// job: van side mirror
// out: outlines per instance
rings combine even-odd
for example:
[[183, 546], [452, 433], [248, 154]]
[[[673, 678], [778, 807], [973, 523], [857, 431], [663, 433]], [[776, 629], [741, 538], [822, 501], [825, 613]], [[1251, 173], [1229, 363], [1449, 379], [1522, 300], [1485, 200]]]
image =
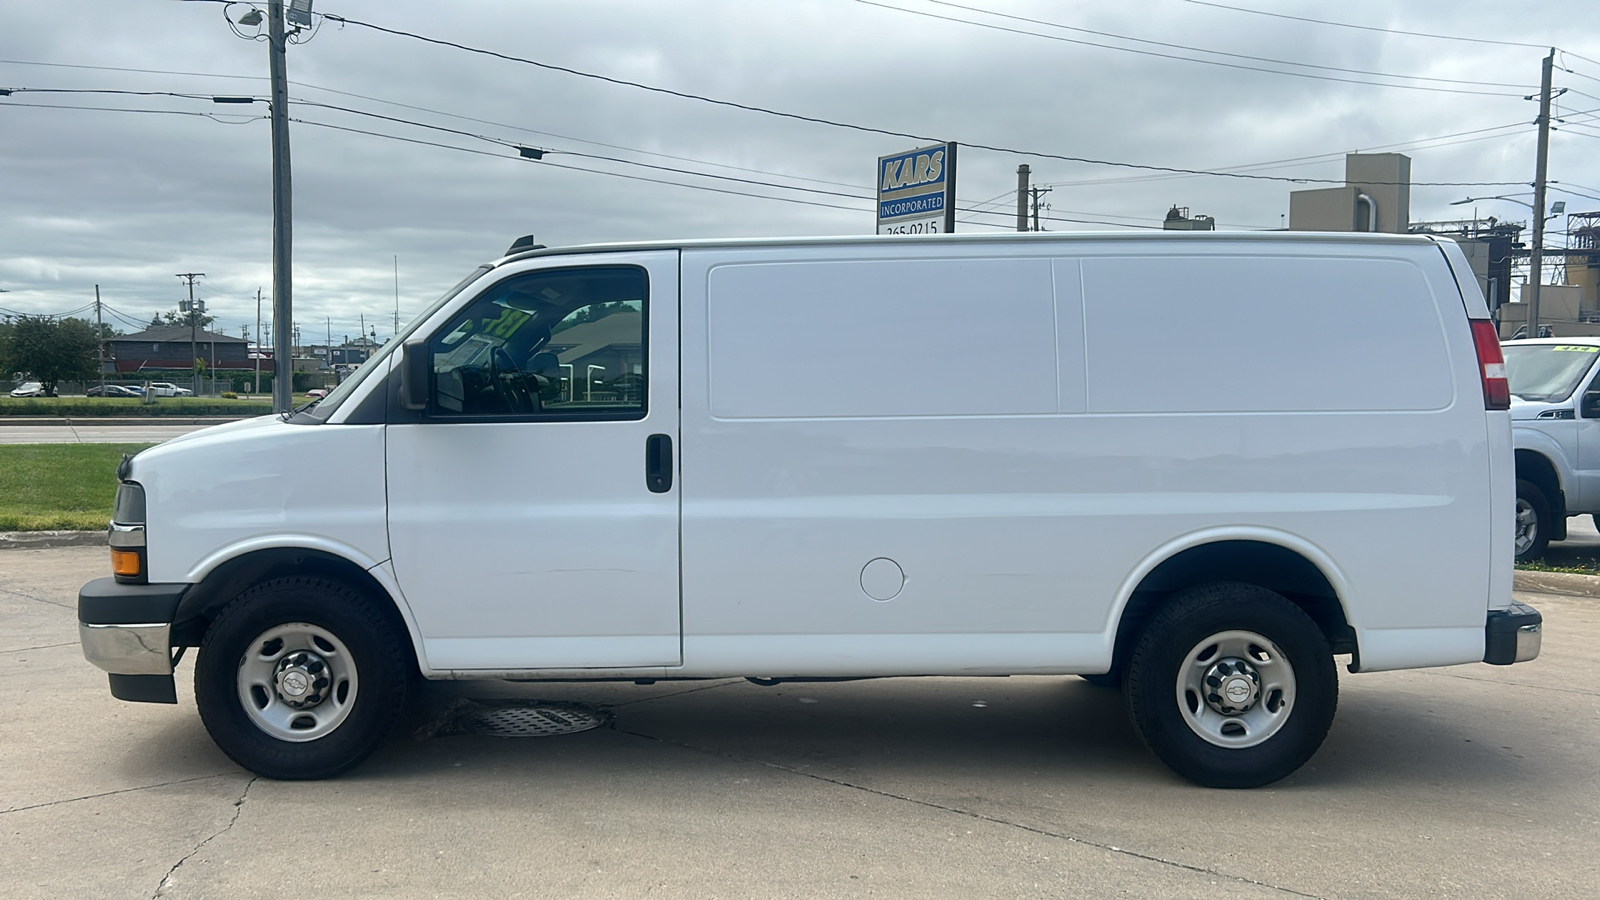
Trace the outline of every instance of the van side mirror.
[[420, 411], [427, 408], [430, 376], [430, 359], [426, 340], [422, 338], [411, 338], [401, 346], [399, 363], [400, 377], [400, 399], [403, 407], [410, 410]]

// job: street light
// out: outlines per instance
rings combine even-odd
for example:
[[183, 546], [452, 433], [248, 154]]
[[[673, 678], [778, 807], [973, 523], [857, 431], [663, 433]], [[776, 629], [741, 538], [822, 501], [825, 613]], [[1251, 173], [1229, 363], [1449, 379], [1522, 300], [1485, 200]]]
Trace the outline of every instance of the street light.
[[[1533, 204], [1519, 199], [1514, 195], [1496, 195], [1498, 196], [1469, 198], [1452, 202], [1448, 205], [1462, 205], [1467, 203], [1491, 200], [1500, 200], [1517, 203], [1533, 210]], [[1563, 213], [1565, 209], [1565, 201], [1557, 201], [1552, 203], [1550, 209], [1551, 215], [1545, 217], [1546, 221]]]

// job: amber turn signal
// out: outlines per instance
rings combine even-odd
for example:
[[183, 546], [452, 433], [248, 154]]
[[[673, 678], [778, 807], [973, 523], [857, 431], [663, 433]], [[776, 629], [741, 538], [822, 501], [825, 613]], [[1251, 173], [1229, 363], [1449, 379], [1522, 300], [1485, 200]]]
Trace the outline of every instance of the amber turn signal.
[[137, 577], [142, 574], [140, 555], [136, 550], [119, 549], [113, 548], [111, 552], [113, 575], [125, 577]]

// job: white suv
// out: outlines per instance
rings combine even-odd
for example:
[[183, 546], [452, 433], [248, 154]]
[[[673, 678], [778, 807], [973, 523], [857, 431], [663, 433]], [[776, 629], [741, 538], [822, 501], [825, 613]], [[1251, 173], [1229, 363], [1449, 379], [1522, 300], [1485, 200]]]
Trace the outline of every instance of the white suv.
[[153, 382], [149, 386], [156, 396], [161, 397], [176, 397], [193, 396], [193, 391], [189, 389], [181, 387], [171, 383], [161, 382]]

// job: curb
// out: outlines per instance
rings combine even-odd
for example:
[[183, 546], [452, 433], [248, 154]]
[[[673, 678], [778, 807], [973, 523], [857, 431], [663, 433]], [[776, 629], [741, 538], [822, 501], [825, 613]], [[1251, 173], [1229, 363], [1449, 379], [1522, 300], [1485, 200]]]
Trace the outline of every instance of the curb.
[[26, 532], [0, 532], [0, 550], [13, 549], [52, 549], [70, 547], [95, 546], [107, 547], [107, 533], [103, 530], [96, 531], [48, 531]]
[[1513, 589], [1517, 591], [1589, 598], [1600, 598], [1600, 577], [1573, 573], [1538, 572], [1534, 571], [1514, 571]]
[[190, 425], [213, 425], [239, 421], [249, 417], [146, 416], [128, 417], [98, 416], [76, 417], [46, 417], [0, 416], [0, 426], [90, 426], [94, 425], [117, 426]]

